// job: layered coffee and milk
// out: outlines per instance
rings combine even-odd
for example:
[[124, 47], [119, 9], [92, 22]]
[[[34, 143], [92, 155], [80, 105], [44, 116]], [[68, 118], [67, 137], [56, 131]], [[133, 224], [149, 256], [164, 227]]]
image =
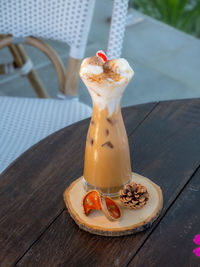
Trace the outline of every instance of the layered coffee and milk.
[[80, 76], [87, 87], [93, 102], [93, 112], [87, 136], [84, 166], [84, 175], [83, 175], [87, 185], [87, 189], [91, 189], [95, 188], [108, 195], [113, 195], [119, 191], [125, 183], [129, 182], [131, 175], [130, 155], [129, 150], [128, 140], [121, 113], [120, 103], [122, 95], [127, 85], [134, 73], [126, 60], [121, 58], [119, 59], [109, 60], [105, 62], [101, 57], [95, 56], [83, 60], [80, 71]]

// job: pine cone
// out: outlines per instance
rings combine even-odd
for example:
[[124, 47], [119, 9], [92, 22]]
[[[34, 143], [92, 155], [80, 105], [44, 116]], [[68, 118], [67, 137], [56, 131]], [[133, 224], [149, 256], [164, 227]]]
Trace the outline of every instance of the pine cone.
[[132, 209], [138, 209], [143, 207], [147, 202], [149, 198], [149, 194], [147, 191], [146, 187], [140, 184], [135, 184], [137, 183], [133, 182], [129, 184], [126, 184], [122, 190], [120, 190], [119, 194], [119, 198], [121, 202], [126, 207]]

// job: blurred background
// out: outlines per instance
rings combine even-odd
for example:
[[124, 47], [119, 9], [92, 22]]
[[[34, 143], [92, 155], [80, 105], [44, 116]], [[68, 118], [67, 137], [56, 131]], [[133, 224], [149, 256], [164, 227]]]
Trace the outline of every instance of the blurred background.
[[[122, 57], [126, 58], [135, 72], [135, 75], [127, 88], [122, 101], [122, 106], [128, 106], [143, 103], [161, 100], [189, 98], [200, 97], [200, 0], [130, 0], [126, 24], [126, 30], [123, 44]], [[96, 51], [101, 49], [106, 50], [113, 4], [113, 0], [97, 0], [96, 3], [92, 23], [86, 48], [85, 57], [95, 55]], [[58, 89], [57, 76], [52, 64], [46, 56], [38, 50], [30, 46], [24, 45], [28, 55], [34, 64], [35, 69], [43, 82], [49, 94], [53, 98], [57, 98]], [[28, 80], [17, 74], [10, 75], [0, 75], [0, 95], [3, 96], [37, 97]], [[64, 62], [67, 63], [69, 48], [67, 44], [61, 42], [49, 40], [44, 41], [54, 48]], [[91, 99], [82, 81], [79, 81], [79, 100], [91, 106]], [[13, 59], [7, 47], [0, 50], [0, 64], [5, 63]]]

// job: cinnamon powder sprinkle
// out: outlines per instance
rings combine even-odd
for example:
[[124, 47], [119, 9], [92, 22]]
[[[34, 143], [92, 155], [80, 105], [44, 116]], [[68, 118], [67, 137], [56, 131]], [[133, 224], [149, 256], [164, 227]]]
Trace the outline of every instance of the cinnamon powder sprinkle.
[[103, 66], [104, 62], [103, 63], [102, 59], [97, 56], [93, 56], [93, 57], [88, 58], [88, 64], [94, 65]]
[[109, 141], [105, 142], [103, 145], [102, 143], [102, 147], [107, 146], [111, 148], [112, 150], [114, 147], [114, 145]]
[[110, 83], [113, 83], [113, 81], [118, 82], [122, 79], [122, 78], [118, 72], [117, 74], [114, 70], [113, 72], [114, 61], [112, 60], [108, 60], [108, 61], [104, 63], [102, 59], [100, 57], [94, 56], [89, 58], [88, 59], [88, 64], [93, 65], [102, 66], [103, 68], [103, 72], [99, 74], [96, 74], [88, 75], [88, 79], [94, 82], [101, 83], [105, 81], [105, 80]]
[[108, 78], [116, 82], [118, 82], [122, 79], [121, 78], [120, 74], [119, 74], [112, 72], [104, 72], [100, 74], [94, 74], [89, 76], [88, 79], [89, 79], [94, 82], [100, 83], [106, 80], [109, 82], [110, 81], [106, 79]]

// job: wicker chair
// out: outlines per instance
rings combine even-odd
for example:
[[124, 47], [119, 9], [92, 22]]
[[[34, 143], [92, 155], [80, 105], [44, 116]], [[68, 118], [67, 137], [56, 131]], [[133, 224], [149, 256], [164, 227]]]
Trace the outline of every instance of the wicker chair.
[[[87, 40], [92, 18], [95, 2], [95, 0], [59, 0], [55, 1], [47, 0], [22, 0], [14, 1], [0, 0], [0, 33], [5, 34], [12, 34], [12, 36], [1, 35], [0, 48], [8, 46], [14, 57], [14, 62], [4, 65], [0, 65], [0, 73], [7, 73], [14, 72], [16, 65], [19, 73], [27, 76], [39, 97], [49, 97], [43, 86], [24, 50], [20, 44], [26, 43], [39, 49], [48, 56], [54, 65], [58, 75], [59, 90], [66, 95], [77, 95], [78, 83], [78, 74], [80, 62], [84, 55]], [[110, 30], [107, 49], [107, 54], [110, 59], [120, 57], [124, 34], [125, 29], [126, 15], [128, 7], [128, 0], [114, 0], [112, 17]], [[65, 42], [70, 46], [68, 65], [66, 73], [63, 65], [54, 50], [41, 40], [36, 37], [41, 37], [49, 39], [58, 40]]]
[[129, 0], [114, 0], [112, 15], [111, 19], [111, 23], [108, 41], [107, 50], [107, 55], [109, 59], [119, 58], [121, 55], [122, 48], [125, 30], [126, 22], [126, 17], [128, 8], [128, 4]]
[[[58, 75], [59, 88], [61, 92], [70, 95], [76, 94], [78, 85], [78, 73], [80, 61], [84, 54], [87, 39], [92, 17], [95, 0], [59, 0], [55, 1], [47, 0], [22, 0], [14, 1], [0, 0], [0, 33], [5, 34], [1, 39], [0, 44], [0, 49], [9, 45], [14, 56], [15, 64], [18, 63], [19, 68], [16, 70], [25, 75], [27, 75], [30, 81], [36, 85], [38, 97], [47, 97], [47, 93], [43, 90], [39, 80], [39, 86], [34, 71], [30, 71], [32, 68], [31, 63], [20, 44], [26, 43], [39, 49], [47, 55], [54, 65]], [[88, 117], [91, 116], [92, 110], [89, 106], [74, 100], [69, 100], [63, 101], [52, 99], [38, 99], [10, 97], [0, 97], [0, 171], [3, 171], [11, 162], [28, 148], [49, 134], [61, 128]], [[48, 45], [38, 38], [40, 37], [66, 42], [70, 47], [70, 51], [66, 76], [64, 67], [61, 61], [54, 51]], [[3, 67], [9, 72], [13, 64], [11, 64]], [[7, 34], [13, 34], [8, 36]]]
[[[29, 79], [34, 82], [34, 75], [30, 74], [31, 64], [24, 53], [23, 48], [18, 44], [26, 43], [37, 47], [51, 59], [57, 71], [60, 91], [66, 94], [75, 95], [77, 91], [78, 81], [78, 72], [81, 58], [83, 57], [95, 1], [96, 0], [59, 0], [55, 1], [45, 0], [20, 0], [14, 1], [0, 0], [0, 32], [5, 34], [12, 33], [13, 36], [4, 36], [0, 42], [0, 48], [10, 45], [14, 56], [19, 62], [19, 53], [24, 61], [20, 63], [22, 67], [22, 73], [25, 75], [30, 75]], [[84, 104], [74, 100], [69, 100], [63, 101], [52, 99], [37, 99], [10, 97], [0, 97], [0, 172], [4, 170], [9, 164], [28, 148], [43, 138], [61, 128], [92, 115], [92, 109]], [[114, 3], [107, 52], [109, 58], [120, 57], [123, 39], [128, 0], [115, 0]], [[42, 41], [36, 37], [42, 37], [59, 40], [66, 42], [70, 45], [70, 54], [66, 76], [62, 63], [52, 49]], [[40, 97], [46, 97], [46, 93], [41, 90], [37, 92]], [[25, 17], [23, 14], [30, 11], [29, 17]]]
[[[15, 64], [20, 65], [18, 57], [26, 62], [27, 60], [25, 53], [22, 47], [18, 45], [24, 43], [35, 46], [47, 55], [55, 66], [58, 75], [59, 87], [60, 91], [69, 95], [76, 95], [78, 86], [78, 73], [80, 62], [84, 55], [87, 40], [92, 18], [95, 0], [59, 0], [55, 1], [47, 0], [22, 0], [14, 1], [0, 0], [0, 34], [12, 34], [12, 36], [2, 36], [2, 40], [0, 42], [0, 49], [8, 45], [10, 47], [15, 59]], [[54, 51], [46, 44], [42, 40], [36, 39], [40, 37], [66, 42], [70, 47], [68, 63], [66, 74], [63, 65]], [[35, 76], [28, 75], [32, 67], [29, 59], [28, 63], [22, 72], [23, 74], [28, 76], [33, 85]], [[47, 95], [40, 85], [38, 90], [36, 85], [36, 92], [39, 97], [46, 97]], [[0, 68], [8, 71], [12, 70], [11, 66], [2, 67]], [[38, 78], [34, 81], [38, 84]]]
[[25, 98], [11, 97], [0, 97], [0, 173], [13, 161], [22, 153], [27, 149], [48, 135], [62, 128], [81, 120], [91, 116], [93, 110], [88, 106], [76, 101], [66, 101], [51, 99]]

